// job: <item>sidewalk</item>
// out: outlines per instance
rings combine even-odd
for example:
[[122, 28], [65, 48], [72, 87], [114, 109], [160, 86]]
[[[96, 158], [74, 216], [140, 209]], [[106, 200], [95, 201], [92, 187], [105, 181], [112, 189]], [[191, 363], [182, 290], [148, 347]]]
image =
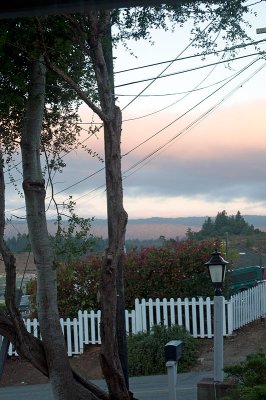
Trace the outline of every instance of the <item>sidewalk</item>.
[[[168, 379], [167, 375], [160, 375], [156, 376], [136, 377], [130, 378], [130, 389], [134, 394], [135, 398], [139, 400], [168, 400]], [[26, 400], [53, 400], [51, 388], [49, 384], [45, 384], [43, 385], [31, 385], [6, 387], [0, 389], [0, 400]], [[209, 371], [207, 372], [194, 372], [179, 374], [177, 376], [177, 400], [197, 400], [197, 383], [204, 377], [212, 377], [213, 373]], [[105, 389], [106, 387], [104, 380], [95, 380], [94, 383]]]

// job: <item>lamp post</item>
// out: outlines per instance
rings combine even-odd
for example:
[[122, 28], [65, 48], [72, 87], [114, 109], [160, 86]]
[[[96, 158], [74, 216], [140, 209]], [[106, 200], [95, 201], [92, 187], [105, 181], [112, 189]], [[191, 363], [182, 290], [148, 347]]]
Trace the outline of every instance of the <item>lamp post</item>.
[[210, 277], [215, 289], [214, 302], [214, 382], [223, 382], [224, 377], [223, 366], [223, 312], [224, 298], [222, 295], [222, 286], [224, 282], [225, 277], [226, 269], [228, 262], [223, 259], [220, 252], [219, 253], [216, 249], [209, 261], [204, 264], [208, 267]]

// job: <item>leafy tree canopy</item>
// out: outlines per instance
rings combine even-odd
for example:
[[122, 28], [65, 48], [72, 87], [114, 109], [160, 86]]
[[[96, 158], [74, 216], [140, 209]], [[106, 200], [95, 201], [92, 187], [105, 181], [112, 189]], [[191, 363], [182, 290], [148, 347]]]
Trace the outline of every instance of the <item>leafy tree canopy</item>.
[[247, 223], [244, 218], [239, 211], [234, 215], [228, 216], [226, 211], [224, 209], [222, 212], [218, 212], [216, 217], [213, 219], [209, 217], [204, 222], [200, 231], [196, 233], [194, 232], [188, 232], [188, 235], [196, 239], [200, 239], [225, 236], [226, 233], [237, 235], [251, 235], [255, 233], [260, 233], [260, 229], [255, 229], [254, 226]]

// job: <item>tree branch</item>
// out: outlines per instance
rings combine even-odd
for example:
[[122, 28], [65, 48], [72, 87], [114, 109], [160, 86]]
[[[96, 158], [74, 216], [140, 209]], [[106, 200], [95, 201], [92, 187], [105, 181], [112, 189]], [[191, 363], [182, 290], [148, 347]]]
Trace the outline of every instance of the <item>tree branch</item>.
[[52, 71], [61, 79], [67, 83], [77, 94], [81, 100], [90, 107], [92, 111], [96, 113], [104, 122], [109, 120], [109, 117], [89, 99], [87, 95], [83, 92], [74, 80], [63, 71], [52, 63], [49, 57], [43, 36], [43, 32], [41, 24], [39, 18], [35, 16], [35, 23], [37, 32], [39, 37], [40, 45], [42, 49], [45, 62], [48, 68]]

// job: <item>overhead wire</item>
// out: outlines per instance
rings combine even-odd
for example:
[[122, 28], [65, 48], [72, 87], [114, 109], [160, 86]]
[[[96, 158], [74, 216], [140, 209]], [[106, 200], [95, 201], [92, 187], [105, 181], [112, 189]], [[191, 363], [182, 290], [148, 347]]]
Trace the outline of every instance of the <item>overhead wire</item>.
[[[100, 172], [106, 168], [104, 167], [96, 171], [92, 174], [91, 174], [79, 181], [67, 187], [56, 193], [54, 194], [56, 195], [61, 193], [79, 184]], [[177, 55], [176, 60], [181, 55], [193, 44], [195, 40], [197, 40], [199, 36], [201, 36], [204, 31], [210, 26], [212, 22], [210, 22], [204, 29], [200, 34], [196, 35], [194, 39], [190, 41], [190, 43]], [[138, 97], [137, 95], [136, 97], [127, 104], [122, 110], [123, 110], [126, 108], [135, 101]], [[159, 76], [163, 73], [170, 67], [172, 63], [171, 63], [166, 67], [164, 68], [158, 76]], [[143, 89], [141, 93], [142, 93], [158, 78], [156, 78], [148, 85], [147, 85], [145, 89]], [[98, 128], [101, 129], [102, 126]]]
[[80, 180], [59, 191], [54, 194], [55, 195], [57, 195], [73, 187], [74, 187], [79, 184], [94, 176], [104, 170], [105, 170], [105, 167], [101, 167], [103, 168], [99, 169], [96, 171], [87, 176]]
[[[185, 93], [181, 98], [162, 108], [158, 110], [152, 112], [138, 117], [130, 118], [127, 119], [122, 122], [124, 122], [137, 120], [151, 116], [159, 113], [166, 110], [180, 102], [189, 96], [193, 91], [188, 91], [190, 92]], [[201, 81], [195, 86], [193, 90], [199, 88], [202, 83], [206, 81], [216, 68], [218, 64], [217, 64], [213, 66], [213, 67]], [[224, 54], [223, 54], [221, 58], [225, 57], [224, 56]]]
[[257, 57], [257, 58], [244, 67], [236, 74], [229, 80], [223, 84], [218, 88], [202, 99], [187, 110], [184, 112], [178, 117], [157, 131], [152, 135], [122, 155], [122, 157], [124, 157], [131, 153], [155, 137], [163, 131], [169, 127], [189, 113], [208, 99], [215, 94], [229, 83], [238, 76], [250, 67], [256, 62], [258, 61], [259, 57]]
[[257, 45], [261, 43], [266, 42], [266, 39], [260, 39], [262, 40], [254, 41], [250, 42], [239, 45], [236, 45], [229, 48], [226, 48], [210, 52], [207, 52], [197, 53], [189, 56], [176, 58], [155, 63], [143, 65], [142, 66], [134, 67], [124, 70], [116, 71], [113, 73], [118, 74], [128, 72], [132, 72], [132, 71], [156, 66], [161, 65], [167, 63], [172, 63], [189, 59], [200, 57], [206, 57], [206, 56], [219, 54], [221, 52], [226, 52], [248, 47], [253, 45]]
[[246, 55], [241, 56], [232, 58], [227, 60], [217, 62], [199, 66], [179, 71], [168, 74], [162, 75], [156, 77], [141, 79], [143, 80], [132, 81], [127, 83], [116, 85], [116, 89], [118, 87], [128, 86], [131, 85], [145, 82], [150, 81], [154, 82], [155, 80], [164, 78], [181, 74], [198, 70], [203, 69], [207, 67], [225, 63], [227, 62], [231, 62], [249, 57], [257, 55], [261, 55], [265, 54], [264, 50], [259, 52], [253, 53]]
[[[157, 114], [167, 109], [168, 109], [174, 105], [175, 105], [183, 100], [191, 94], [191, 92], [187, 92], [179, 99], [164, 107], [160, 109], [144, 115], [132, 118], [129, 118], [122, 121], [124, 122], [141, 119], [153, 115]], [[193, 87], [196, 89], [210, 76], [215, 69], [217, 65], [215, 65], [212, 69], [212, 70], [207, 73], [206, 77], [205, 77], [195, 86]], [[216, 36], [213, 42], [213, 44], [216, 42], [220, 34], [220, 31], [219, 31]], [[223, 58], [225, 53], [223, 53], [220, 59], [222, 59]]]
[[[164, 151], [164, 148], [168, 148], [172, 142], [178, 139], [179, 137], [188, 132], [195, 126], [198, 124], [226, 100], [234, 93], [239, 89], [254, 76], [263, 68], [265, 67], [266, 63], [265, 63], [260, 67], [247, 78], [244, 80], [214, 105], [184, 128], [177, 134], [166, 142], [137, 162], [132, 165], [123, 172], [123, 179], [127, 178], [142, 168]], [[140, 144], [136, 146], [122, 156], [123, 158], [151, 139], [156, 135], [170, 126], [179, 119], [185, 114], [186, 114], [189, 110], [181, 116], [176, 119], [147, 139]], [[261, 57], [257, 57], [257, 58], [241, 69], [237, 74], [238, 75], [244, 72], [258, 61]], [[106, 185], [101, 185], [95, 189], [85, 194], [74, 200], [75, 201], [86, 196], [99, 189], [104, 187]], [[191, 108], [190, 111], [200, 104], [220, 89], [225, 86], [225, 84]], [[233, 80], [234, 76], [230, 79]], [[133, 171], [129, 174], [127, 173]]]
[[[122, 155], [122, 157], [124, 157], [128, 155], [152, 139], [160, 133], [176, 122], [191, 111], [208, 99], [214, 94], [216, 93], [226, 85], [238, 76], [257, 61], [260, 57], [257, 57], [257, 58], [243, 68], [226, 82], [217, 89], [207, 96], [202, 100], [197, 103], [185, 112], [179, 116], [179, 117], [172, 121], [161, 129], [156, 132], [151, 136], [147, 139], [143, 141], [136, 146], [129, 150], [129, 151]], [[82, 179], [55, 193], [55, 195], [57, 195], [81, 183], [104, 170], [105, 168], [106, 167], [102, 167], [102, 168], [89, 175]], [[131, 168], [135, 168], [135, 164], [131, 167]]]
[[[197, 35], [186, 47], [174, 60], [170, 61], [170, 63], [167, 67], [163, 69], [159, 75], [154, 78], [148, 79], [152, 81], [137, 95], [123, 108], [123, 110], [126, 108], [136, 100], [147, 88], [151, 86], [153, 82], [162, 77], [164, 77], [172, 75], [173, 74], [168, 74], [164, 76], [160, 76], [172, 65], [172, 63], [180, 57], [193, 43], [198, 37]], [[75, 183], [67, 187], [56, 193], [54, 194], [59, 194], [73, 187], [95, 175], [105, 169], [105, 167], [104, 167], [100, 169], [91, 174]], [[132, 149], [124, 155], [122, 156], [125, 156], [133, 151], [141, 145], [145, 143], [147, 141], [144, 141], [133, 149]], [[211, 23], [204, 28], [203, 32], [209, 27]], [[10, 211], [14, 211], [25, 207], [21, 207]], [[250, 56], [252, 55], [246, 55], [248, 56], [239, 57], [238, 59]], [[209, 65], [209, 66], [213, 65], [217, 65], [219, 63], [214, 63]], [[168, 123], [167, 127], [173, 124], [175, 122], [173, 122], [169, 124]], [[258, 41], [258, 43], [264, 41], [266, 40], [260, 40], [262, 41]], [[155, 136], [153, 134], [153, 136], [149, 138], [149, 140], [153, 137]], [[261, 53], [257, 53], [260, 54], [264, 54], [262, 51]], [[87, 137], [84, 141], [88, 140], [88, 138]], [[69, 152], [65, 154], [65, 155], [70, 153]], [[98, 128], [101, 129], [101, 127]], [[100, 186], [103, 187], [103, 185]], [[186, 71], [181, 71], [184, 72]]]
[[[207, 29], [212, 23], [212, 20], [203, 30], [200, 34], [196, 35], [193, 40], [191, 40], [187, 46], [177, 55], [173, 61], [172, 61], [154, 78], [151, 81], [145, 88], [141, 90], [139, 94], [136, 96], [128, 103], [122, 108], [122, 112], [123, 111], [130, 105], [135, 101], [136, 101], [140, 94], [141, 95], [145, 91], [171, 66], [175, 60], [176, 60], [200, 37]], [[118, 87], [117, 84], [116, 87]]]
[[[164, 97], [180, 95], [189, 93], [193, 93], [199, 91], [204, 90], [211, 87], [216, 86], [216, 85], [225, 81], [235, 75], [235, 73], [228, 76], [225, 78], [210, 84], [196, 89], [186, 90], [179, 92], [170, 93], [152, 94], [145, 94], [138, 96], [142, 98], [145, 97]], [[119, 94], [116, 96], [123, 97], [133, 97], [137, 95], [135, 94]], [[123, 121], [126, 122], [126, 120]]]
[[[132, 170], [135, 170], [129, 175], [127, 177], [132, 175], [136, 171], [140, 169], [147, 164], [156, 157], [163, 152], [165, 148], [182, 135], [190, 130], [197, 124], [205, 118], [218, 107], [233, 94], [234, 94], [236, 90], [240, 89], [243, 85], [251, 79], [266, 66], [266, 63], [265, 63], [255, 71], [247, 78], [238, 85], [225, 96], [220, 100], [213, 106], [211, 107], [199, 117], [183, 129], [177, 134], [175, 135], [165, 143], [154, 150], [137, 162], [135, 163], [124, 171], [124, 174]], [[135, 168], [139, 166], [141, 167], [136, 170]], [[253, 64], [256, 62], [254, 60]]]

